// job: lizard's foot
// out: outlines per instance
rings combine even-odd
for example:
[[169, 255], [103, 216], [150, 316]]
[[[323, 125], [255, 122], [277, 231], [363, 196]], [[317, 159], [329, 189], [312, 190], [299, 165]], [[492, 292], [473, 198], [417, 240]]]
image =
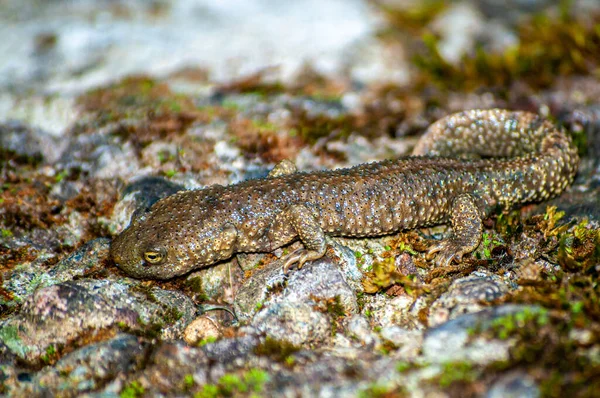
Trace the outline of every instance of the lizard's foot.
[[425, 258], [429, 260], [435, 258], [435, 263], [439, 266], [448, 267], [453, 261], [460, 262], [465, 253], [469, 252], [469, 250], [465, 250], [464, 242], [459, 242], [454, 239], [449, 238], [434, 245], [429, 249]]
[[478, 245], [481, 239], [483, 226], [482, 221], [482, 213], [477, 203], [477, 199], [470, 194], [461, 194], [453, 199], [451, 214], [451, 220], [453, 232], [450, 237], [432, 246], [429, 250], [426, 257], [430, 260], [435, 254], [435, 261], [437, 265], [447, 267], [454, 261], [460, 262], [464, 254], [472, 252]]
[[325, 250], [320, 251], [310, 250], [301, 247], [297, 249], [290, 254], [286, 258], [283, 266], [283, 270], [284, 274], [287, 274], [292, 266], [297, 263], [297, 268], [300, 269], [302, 268], [305, 262], [310, 261], [316, 260], [320, 258], [325, 254]]

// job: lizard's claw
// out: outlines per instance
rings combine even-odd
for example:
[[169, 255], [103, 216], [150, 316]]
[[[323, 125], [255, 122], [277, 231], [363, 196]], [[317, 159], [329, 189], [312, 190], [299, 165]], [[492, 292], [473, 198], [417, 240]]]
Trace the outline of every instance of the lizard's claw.
[[455, 241], [451, 239], [447, 239], [436, 244], [431, 247], [428, 251], [426, 255], [426, 259], [430, 260], [435, 257], [435, 261], [436, 265], [445, 267], [450, 266], [453, 261], [456, 261], [458, 263], [462, 261], [462, 258], [465, 252], [464, 248]]
[[283, 271], [286, 275], [292, 267], [297, 263], [297, 269], [301, 269], [306, 262], [316, 260], [320, 258], [325, 254], [322, 252], [312, 250], [308, 250], [304, 248], [298, 248], [287, 256], [283, 265]]

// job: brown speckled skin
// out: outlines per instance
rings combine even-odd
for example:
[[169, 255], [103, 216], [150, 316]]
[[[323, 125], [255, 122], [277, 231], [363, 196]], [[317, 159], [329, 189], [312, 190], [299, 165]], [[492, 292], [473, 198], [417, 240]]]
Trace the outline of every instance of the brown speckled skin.
[[[474, 250], [480, 242], [483, 218], [495, 207], [542, 201], [559, 194], [571, 183], [576, 173], [579, 159], [570, 139], [550, 123], [533, 114], [495, 109], [466, 111], [445, 117], [432, 125], [415, 148], [414, 157], [359, 165], [353, 168], [297, 174], [291, 162], [280, 163], [268, 178], [251, 180], [228, 186], [213, 186], [205, 189], [180, 192], [156, 202], [146, 215], [132, 221], [131, 225], [112, 241], [112, 256], [119, 267], [134, 277], [167, 279], [228, 258], [239, 252], [268, 252], [297, 239], [303, 241], [304, 247], [289, 255], [284, 267], [320, 258], [325, 252], [325, 235], [360, 237], [383, 235], [402, 230], [451, 222], [454, 234], [431, 249], [430, 254], [437, 253], [436, 263], [447, 264]], [[151, 264], [143, 259], [147, 250], [163, 254], [160, 263]]]

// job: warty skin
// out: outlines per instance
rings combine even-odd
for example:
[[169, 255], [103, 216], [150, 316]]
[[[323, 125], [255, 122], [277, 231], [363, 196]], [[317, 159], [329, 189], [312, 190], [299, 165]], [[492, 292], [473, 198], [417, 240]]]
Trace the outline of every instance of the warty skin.
[[417, 145], [412, 157], [359, 165], [351, 168], [307, 173], [296, 172], [292, 162], [282, 161], [266, 178], [250, 180], [227, 186], [212, 186], [204, 189], [178, 192], [155, 203], [148, 212], [132, 220], [128, 228], [112, 240], [111, 253], [116, 265], [135, 278], [168, 279], [229, 258], [239, 252], [270, 252], [299, 238], [304, 246], [285, 258], [284, 269], [323, 257], [326, 249], [325, 236], [369, 237], [390, 234], [398, 231], [447, 223], [452, 224], [452, 235], [430, 248], [438, 265], [447, 265], [476, 249], [481, 239], [484, 219], [498, 206], [509, 207], [526, 203], [544, 201], [561, 193], [574, 180], [579, 160], [576, 150], [568, 136], [549, 122], [532, 113], [493, 109], [460, 112], [441, 119], [430, 126]]

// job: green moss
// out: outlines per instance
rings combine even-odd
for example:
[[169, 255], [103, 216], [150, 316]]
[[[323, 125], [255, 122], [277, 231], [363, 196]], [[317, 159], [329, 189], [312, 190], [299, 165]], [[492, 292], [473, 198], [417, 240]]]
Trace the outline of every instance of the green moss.
[[584, 219], [583, 221], [576, 225], [570, 233], [562, 233], [560, 236], [558, 252], [557, 258], [559, 263], [564, 269], [575, 272], [582, 270], [587, 270], [600, 262], [600, 229], [595, 229], [590, 226], [588, 220]]
[[547, 310], [543, 309], [537, 310], [526, 308], [522, 311], [514, 314], [510, 314], [496, 319], [491, 323], [491, 329], [496, 337], [502, 340], [505, 340], [512, 336], [520, 329], [525, 327], [530, 323], [534, 323], [541, 327], [548, 322], [548, 315]]
[[171, 134], [181, 134], [194, 121], [198, 119], [209, 121], [211, 116], [197, 109], [192, 99], [183, 95], [173, 93], [166, 83], [156, 81], [146, 76], [130, 76], [115, 84], [87, 92], [77, 99], [78, 104], [88, 115], [96, 126], [102, 126], [126, 119], [138, 123], [130, 123], [113, 133], [132, 140], [135, 144], [146, 145], [152, 142], [157, 138], [164, 138]]
[[127, 385], [121, 392], [120, 394], [120, 398], [135, 398], [140, 397], [144, 395], [145, 390], [139, 381], [133, 381]]
[[19, 335], [18, 328], [15, 326], [6, 325], [0, 329], [0, 340], [13, 352], [18, 356], [22, 358], [26, 356], [31, 349], [29, 347], [24, 345]]
[[366, 388], [358, 392], [358, 397], [363, 398], [399, 398], [403, 397], [408, 396], [407, 394], [401, 386], [394, 386], [383, 384], [377, 383], [373, 383]]
[[396, 371], [399, 373], [404, 373], [412, 369], [418, 368], [422, 367], [414, 364], [410, 362], [404, 361], [398, 361], [396, 364]]
[[209, 300], [209, 298], [204, 289], [203, 284], [203, 278], [198, 276], [198, 277], [189, 278], [185, 281], [185, 285], [186, 289], [193, 293], [194, 299], [201, 302], [205, 302]]
[[423, 37], [423, 52], [414, 58], [414, 62], [421, 72], [421, 82], [432, 82], [444, 89], [469, 91], [482, 87], [495, 87], [508, 90], [515, 81], [524, 81], [533, 88], [543, 88], [554, 84], [557, 76], [594, 74], [600, 65], [600, 31], [598, 19], [589, 23], [576, 20], [566, 11], [559, 19], [545, 15], [539, 15], [521, 23], [517, 29], [519, 44], [500, 53], [491, 53], [480, 47], [476, 48], [475, 53], [465, 56], [456, 65], [451, 64], [441, 57], [438, 48], [438, 39], [434, 36], [426, 33]]
[[3, 238], [8, 238], [13, 236], [13, 232], [7, 229], [2, 229], [1, 228], [0, 233]]
[[264, 341], [255, 347], [254, 351], [255, 355], [268, 357], [278, 362], [285, 362], [287, 359], [289, 357], [300, 350], [301, 348], [285, 340], [277, 340], [270, 337], [266, 337]]
[[69, 171], [65, 170], [61, 170], [55, 177], [55, 181], [56, 183], [60, 183], [66, 177], [69, 175]]
[[447, 0], [424, 0], [416, 2], [404, 7], [391, 7], [386, 2], [374, 1], [375, 6], [379, 8], [388, 21], [397, 28], [403, 31], [408, 31], [414, 33], [420, 33], [426, 25], [442, 11], [447, 7]]
[[276, 126], [272, 123], [267, 121], [256, 119], [252, 119], [251, 123], [253, 128], [257, 129], [259, 133], [271, 133], [276, 131], [277, 130], [277, 126]]
[[41, 357], [42, 361], [47, 364], [55, 360], [57, 356], [57, 352], [55, 346], [51, 344], [46, 348], [45, 353]]
[[174, 324], [182, 318], [184, 314], [176, 308], [174, 307], [166, 307], [164, 310], [163, 319], [165, 323], [165, 324], [170, 325]]
[[263, 390], [265, 385], [270, 379], [269, 375], [264, 370], [254, 368], [245, 372], [240, 375], [231, 373], [223, 375], [216, 384], [205, 384], [200, 391], [193, 396], [196, 398], [204, 398], [227, 397], [238, 396], [252, 394], [260, 394]]
[[471, 383], [477, 379], [478, 373], [473, 367], [472, 363], [464, 362], [448, 362], [443, 364], [442, 372], [437, 378], [439, 386], [443, 388], [447, 388], [453, 384], [459, 382]]
[[312, 296], [311, 295], [311, 299], [316, 302], [314, 309], [323, 313], [327, 315], [330, 321], [331, 331], [332, 336], [336, 335], [341, 323], [343, 319], [346, 315], [346, 312], [339, 295], [332, 298], [324, 298]]
[[316, 115], [312, 115], [303, 109], [293, 109], [292, 124], [290, 127], [305, 142], [311, 145], [315, 144], [320, 139], [333, 136], [337, 138], [347, 138], [351, 133], [362, 130], [355, 115], [345, 114], [336, 116], [332, 116], [320, 114]]
[[214, 336], [209, 336], [202, 340], [198, 343], [198, 346], [203, 346], [214, 343], [215, 342], [219, 339], [218, 338]]
[[406, 242], [401, 241], [397, 243], [396, 251], [397, 249], [399, 253], [403, 253], [406, 252], [412, 255], [417, 255], [417, 253], [410, 244]]
[[185, 391], [189, 391], [195, 385], [195, 381], [193, 375], [191, 374], [186, 374], [184, 377], [183, 384], [183, 388]]
[[482, 239], [480, 245], [475, 253], [476, 258], [488, 260], [492, 258], [492, 251], [494, 248], [503, 244], [500, 240], [491, 234], [486, 232], [482, 234]]
[[389, 287], [395, 284], [402, 286], [408, 294], [415, 294], [424, 290], [422, 289], [428, 290], [425, 285], [421, 285], [414, 281], [414, 276], [410, 275], [404, 275], [396, 270], [395, 257], [388, 257], [380, 261], [375, 261], [371, 272], [367, 272], [364, 276], [362, 283], [365, 293], [375, 293], [381, 290]]
[[128, 288], [129, 292], [134, 293], [132, 294], [139, 293], [141, 294], [152, 303], [159, 304], [160, 304], [160, 302], [156, 296], [155, 296], [153, 291], [153, 287], [148, 285], [142, 284], [136, 284], [138, 285], [133, 285]]
[[172, 170], [168, 170], [164, 172], [165, 176], [169, 178], [170, 178], [176, 175], [177, 174], [177, 170], [171, 169]]

